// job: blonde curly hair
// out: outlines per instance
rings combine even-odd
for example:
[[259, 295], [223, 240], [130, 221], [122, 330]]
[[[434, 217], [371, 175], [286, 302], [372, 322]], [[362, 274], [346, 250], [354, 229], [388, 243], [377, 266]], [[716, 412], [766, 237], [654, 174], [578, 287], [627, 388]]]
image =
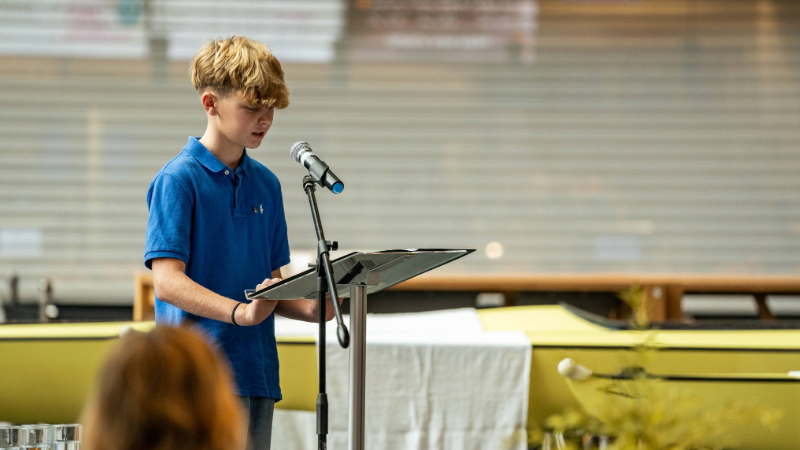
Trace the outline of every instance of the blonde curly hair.
[[227, 39], [210, 41], [201, 46], [195, 54], [191, 64], [191, 79], [194, 86], [201, 96], [208, 88], [224, 98], [235, 92], [239, 94], [252, 106], [273, 107], [277, 109], [285, 109], [289, 104], [289, 91], [284, 80], [284, 75], [280, 63], [267, 46], [257, 41], [239, 36], [234, 36]]

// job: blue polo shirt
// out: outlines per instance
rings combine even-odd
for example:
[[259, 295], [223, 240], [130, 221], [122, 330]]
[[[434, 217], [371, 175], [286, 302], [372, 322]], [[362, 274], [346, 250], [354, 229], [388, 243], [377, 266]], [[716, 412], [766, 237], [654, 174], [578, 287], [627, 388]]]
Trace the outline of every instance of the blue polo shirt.
[[[239, 167], [233, 172], [192, 136], [183, 150], [160, 170], [151, 183], [147, 195], [149, 217], [146, 236], [145, 265], [151, 269], [152, 259], [163, 257], [179, 259], [186, 263], [186, 273], [192, 280], [218, 294], [245, 303], [244, 289], [254, 288], [275, 270], [289, 263], [290, 259], [286, 225], [279, 180], [270, 170], [245, 154]], [[274, 329], [274, 313], [257, 326], [244, 327], [193, 315], [156, 298], [156, 322], [179, 325], [187, 321], [193, 321], [228, 358], [232, 366], [239, 395], [280, 399], [278, 360]]]

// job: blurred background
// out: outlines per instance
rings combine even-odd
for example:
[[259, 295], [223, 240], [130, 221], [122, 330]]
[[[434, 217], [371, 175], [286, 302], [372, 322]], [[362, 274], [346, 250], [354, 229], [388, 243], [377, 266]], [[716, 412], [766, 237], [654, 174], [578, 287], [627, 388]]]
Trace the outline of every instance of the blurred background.
[[792, 0], [431, 0], [323, 0], [196, 2], [173, 0], [4, 0], [0, 7], [0, 271], [18, 274], [19, 302], [37, 303], [37, 279], [50, 277], [56, 304], [131, 307], [135, 273], [143, 271], [147, 187], [159, 168], [180, 152], [188, 137], [203, 135], [206, 118], [188, 77], [188, 61], [203, 41], [237, 34], [265, 42], [282, 62], [291, 95], [290, 108], [276, 112], [274, 124], [260, 148], [248, 152], [281, 179], [292, 253], [291, 273], [304, 269], [314, 256], [315, 238], [307, 200], [300, 184], [305, 170], [288, 157], [293, 142], [305, 139], [347, 184], [342, 195], [317, 194], [327, 237], [338, 241], [343, 251], [400, 248], [478, 248], [477, 253], [438, 270], [464, 274], [597, 273], [797, 274], [800, 270], [800, 4]]

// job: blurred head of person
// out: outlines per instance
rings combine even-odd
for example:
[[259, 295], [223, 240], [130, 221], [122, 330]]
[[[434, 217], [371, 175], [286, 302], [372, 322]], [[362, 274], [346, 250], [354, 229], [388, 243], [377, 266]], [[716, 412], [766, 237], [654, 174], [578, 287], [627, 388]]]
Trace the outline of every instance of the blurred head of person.
[[201, 99], [202, 104], [207, 114], [209, 130], [214, 132], [215, 139], [222, 139], [221, 146], [257, 148], [271, 126], [275, 109], [283, 109], [289, 105], [289, 92], [284, 79], [284, 73], [279, 62], [266, 45], [245, 37], [235, 36], [227, 39], [209, 41], [197, 50], [191, 63], [191, 80]]
[[239, 403], [234, 395], [232, 378], [227, 365], [200, 335], [190, 330], [166, 326], [159, 326], [149, 332], [128, 332], [111, 352], [100, 372], [96, 389], [85, 408], [82, 417], [85, 450], [223, 450], [243, 448], [246, 434]]

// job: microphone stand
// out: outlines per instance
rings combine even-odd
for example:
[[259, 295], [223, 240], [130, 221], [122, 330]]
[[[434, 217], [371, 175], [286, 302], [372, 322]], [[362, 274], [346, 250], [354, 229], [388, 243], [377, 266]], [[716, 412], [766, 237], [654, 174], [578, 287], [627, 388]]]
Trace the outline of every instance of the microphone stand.
[[338, 243], [326, 241], [322, 227], [315, 195], [315, 182], [320, 182], [307, 175], [303, 179], [303, 187], [308, 197], [318, 241], [317, 250], [318, 255], [316, 267], [319, 310], [319, 343], [318, 356], [319, 390], [316, 406], [316, 433], [318, 437], [318, 450], [327, 450], [328, 418], [328, 407], [326, 389], [326, 351], [326, 294], [330, 292], [337, 322], [337, 335], [339, 343], [343, 348], [347, 348], [349, 344], [349, 334], [342, 319], [338, 301], [338, 295], [331, 265], [329, 252], [338, 248]]

